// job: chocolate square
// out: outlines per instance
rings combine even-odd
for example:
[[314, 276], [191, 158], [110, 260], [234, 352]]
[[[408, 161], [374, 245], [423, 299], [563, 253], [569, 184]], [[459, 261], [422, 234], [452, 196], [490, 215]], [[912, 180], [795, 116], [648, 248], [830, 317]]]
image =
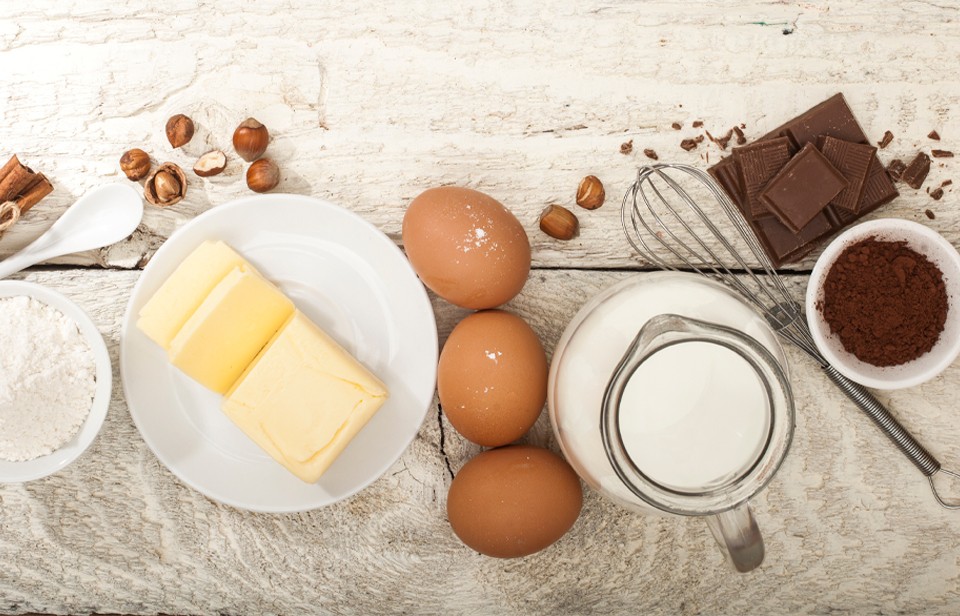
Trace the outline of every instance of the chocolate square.
[[708, 173], [714, 178], [734, 203], [743, 211], [744, 207], [744, 200], [742, 191], [740, 186], [739, 175], [734, 159], [731, 157], [726, 157], [708, 169]]
[[874, 146], [845, 141], [828, 136], [824, 136], [818, 143], [820, 151], [831, 164], [839, 170], [848, 183], [848, 187], [842, 190], [830, 203], [836, 206], [854, 212], [858, 211], [864, 186], [877, 150]]
[[807, 143], [767, 185], [760, 194], [760, 199], [779, 218], [781, 222], [795, 233], [799, 233], [807, 225], [849, 184], [843, 176], [812, 143]]
[[816, 143], [818, 137], [827, 136], [855, 143], [868, 143], [868, 139], [847, 104], [842, 94], [839, 93], [805, 112], [786, 125], [785, 132], [796, 147], [801, 148], [808, 143]]
[[863, 190], [860, 203], [856, 212], [860, 217], [891, 201], [899, 195], [898, 191], [886, 169], [885, 169], [878, 156], [874, 155]]
[[733, 157], [739, 173], [739, 180], [741, 191], [751, 218], [771, 215], [770, 211], [759, 198], [760, 193], [770, 179], [774, 177], [787, 163], [790, 159], [789, 142], [787, 138], [778, 138], [770, 140], [755, 142], [749, 145], [733, 149]]

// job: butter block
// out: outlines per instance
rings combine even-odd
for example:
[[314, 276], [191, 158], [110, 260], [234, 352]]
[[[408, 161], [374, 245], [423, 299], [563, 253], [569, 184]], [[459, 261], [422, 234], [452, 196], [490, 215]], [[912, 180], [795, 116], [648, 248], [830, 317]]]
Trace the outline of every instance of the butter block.
[[225, 397], [222, 407], [224, 413], [265, 451], [304, 482], [315, 483], [388, 398], [387, 386], [298, 310], [264, 349]]
[[241, 266], [233, 269], [216, 285], [172, 340], [168, 351], [171, 362], [189, 376], [215, 392], [223, 394], [233, 385], [258, 354], [291, 316], [295, 309], [291, 301], [272, 284], [254, 271]]
[[186, 258], [141, 309], [138, 314], [137, 327], [152, 340], [167, 351], [173, 339], [187, 321], [199, 307], [218, 283], [222, 281], [230, 271], [238, 267], [252, 272], [256, 271], [247, 261], [222, 241], [205, 241]]

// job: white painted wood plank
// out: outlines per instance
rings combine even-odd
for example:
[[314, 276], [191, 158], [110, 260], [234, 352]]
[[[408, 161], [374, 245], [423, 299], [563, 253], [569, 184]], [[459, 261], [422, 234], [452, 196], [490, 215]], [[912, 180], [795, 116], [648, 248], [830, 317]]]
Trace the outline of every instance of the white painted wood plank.
[[[482, 557], [459, 544], [444, 517], [449, 464], [455, 472], [476, 450], [443, 421], [443, 448], [437, 410], [433, 408], [413, 445], [386, 475], [352, 500], [318, 511], [293, 515], [251, 514], [215, 504], [180, 483], [153, 456], [133, 425], [118, 386], [103, 431], [88, 453], [59, 475], [21, 486], [0, 486], [0, 612], [245, 613], [404, 613], [543, 614], [576, 613], [870, 613], [874, 612], [955, 613], [960, 607], [960, 576], [956, 546], [960, 517], [935, 505], [923, 478], [799, 351], [787, 350], [797, 402], [798, 422], [793, 448], [776, 479], [753, 504], [767, 543], [768, 559], [759, 571], [744, 577], [728, 569], [702, 521], [630, 515], [587, 491], [581, 519], [558, 544], [537, 555], [512, 562]], [[614, 272], [537, 271], [510, 308], [527, 319], [551, 351], [567, 322], [590, 296], [630, 274]], [[927, 385], [880, 396], [931, 451], [954, 468], [960, 466], [960, 427], [954, 414], [960, 367], [955, 366]], [[70, 271], [31, 272], [26, 278], [63, 291], [88, 310], [106, 337], [115, 361], [122, 310], [137, 273]], [[440, 331], [443, 338], [465, 312], [435, 299]], [[527, 440], [556, 448], [545, 413]]]
[[[246, 115], [257, 115], [276, 135], [269, 151], [285, 172], [279, 190], [323, 197], [357, 211], [397, 240], [406, 203], [423, 189], [440, 184], [463, 184], [487, 191], [509, 206], [529, 230], [536, 266], [625, 268], [639, 265], [619, 232], [617, 205], [650, 146], [664, 159], [704, 165], [721, 153], [712, 145], [687, 154], [677, 146], [698, 118], [716, 135], [740, 121], [754, 137], [842, 89], [872, 139], [889, 129], [898, 136], [881, 158], [906, 157], [933, 144], [925, 136], [932, 128], [941, 131], [941, 148], [959, 150], [957, 57], [960, 36], [955, 5], [923, 2], [878, 5], [850, 0], [829, 3], [687, 2], [587, 2], [564, 6], [529, 3], [430, 3], [331, 2], [292, 9], [279, 2], [207, 6], [179, 0], [148, 8], [148, 3], [43, 2], [11, 5], [0, 27], [0, 118], [5, 126], [2, 151], [15, 152], [53, 178], [58, 190], [0, 242], [0, 257], [18, 249], [42, 232], [80, 193], [108, 181], [126, 182], [116, 166], [121, 152], [134, 145], [188, 168], [207, 147], [227, 147], [234, 126]], [[248, 193], [235, 155], [225, 175], [207, 180], [192, 177], [187, 199], [168, 210], [152, 208], [132, 240], [102, 251], [57, 261], [128, 268], [142, 264], [166, 237], [194, 215]], [[536, 227], [538, 212], [549, 203], [571, 204], [580, 177], [597, 173], [607, 185], [609, 203], [596, 212], [581, 211], [582, 237], [564, 245], [545, 237]], [[940, 203], [907, 187], [899, 200], [875, 214], [923, 221], [960, 243], [960, 219], [952, 190]], [[171, 152], [162, 132], [165, 119], [178, 111], [192, 115], [201, 129], [184, 152]], [[928, 184], [960, 178], [954, 158], [936, 161]], [[632, 138], [635, 153], [621, 156], [619, 146]], [[933, 222], [923, 215], [927, 207], [937, 214]]]

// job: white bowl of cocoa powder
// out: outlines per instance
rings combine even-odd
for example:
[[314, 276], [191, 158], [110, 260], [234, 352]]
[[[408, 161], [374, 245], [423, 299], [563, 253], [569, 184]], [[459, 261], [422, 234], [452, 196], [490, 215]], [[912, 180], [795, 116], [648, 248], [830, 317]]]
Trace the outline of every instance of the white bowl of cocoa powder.
[[902, 219], [879, 219], [852, 227], [836, 238], [822, 253], [811, 274], [806, 294], [806, 316], [813, 338], [822, 355], [842, 374], [867, 387], [890, 390], [915, 386], [936, 377], [956, 359], [960, 350], [960, 254], [944, 237], [922, 224]]

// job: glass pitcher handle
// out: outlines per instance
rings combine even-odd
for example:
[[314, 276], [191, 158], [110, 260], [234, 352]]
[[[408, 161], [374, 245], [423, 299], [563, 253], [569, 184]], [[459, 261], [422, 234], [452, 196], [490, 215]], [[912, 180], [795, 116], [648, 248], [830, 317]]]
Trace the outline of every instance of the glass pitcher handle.
[[748, 503], [744, 503], [735, 508], [712, 516], [707, 517], [706, 521], [716, 541], [727, 554], [730, 560], [738, 572], [748, 572], [756, 568], [762, 563], [765, 553], [764, 543], [755, 518]]

